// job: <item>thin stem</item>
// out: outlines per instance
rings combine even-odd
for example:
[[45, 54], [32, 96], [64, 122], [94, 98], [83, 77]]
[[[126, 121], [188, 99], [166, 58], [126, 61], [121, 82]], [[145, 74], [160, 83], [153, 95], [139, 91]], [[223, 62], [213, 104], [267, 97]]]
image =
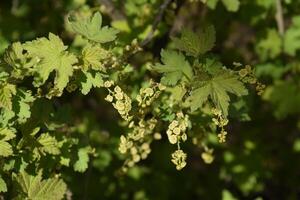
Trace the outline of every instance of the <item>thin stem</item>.
[[165, 0], [163, 4], [162, 3], [157, 14], [153, 22], [151, 31], [150, 31], [146, 37], [140, 44], [141, 47], [146, 46], [152, 39], [157, 28], [159, 24], [162, 20], [163, 16], [165, 12], [165, 11], [169, 5], [172, 1], [173, 0]]
[[277, 11], [275, 16], [277, 24], [278, 31], [281, 37], [285, 36], [284, 35], [284, 20], [283, 15], [282, 4], [281, 0], [276, 0], [276, 9]]

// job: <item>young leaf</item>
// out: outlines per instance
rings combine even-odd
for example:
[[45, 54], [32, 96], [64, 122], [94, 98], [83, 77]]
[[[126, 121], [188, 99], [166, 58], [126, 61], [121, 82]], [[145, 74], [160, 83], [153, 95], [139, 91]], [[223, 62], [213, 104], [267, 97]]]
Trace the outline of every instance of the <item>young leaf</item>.
[[60, 151], [58, 143], [55, 137], [49, 135], [49, 133], [45, 133], [40, 136], [39, 137], [37, 140], [42, 147], [39, 147], [40, 151], [42, 151], [53, 155], [57, 155], [60, 154]]
[[228, 110], [230, 98], [228, 94], [229, 92], [238, 96], [246, 95], [247, 91], [242, 82], [238, 80], [236, 76], [228, 72], [224, 72], [215, 76], [209, 80], [203, 81], [200, 86], [192, 90], [191, 95], [188, 99], [192, 111], [193, 111], [201, 107], [203, 103], [207, 100], [208, 96], [209, 96], [217, 108], [221, 110], [224, 116], [228, 116]]
[[74, 170], [80, 172], [84, 172], [88, 167], [89, 157], [88, 153], [89, 155], [89, 148], [80, 148], [78, 152], [78, 159], [75, 163], [74, 166]]
[[216, 39], [215, 36], [215, 31], [214, 26], [210, 25], [205, 27], [197, 34], [189, 30], [183, 30], [180, 38], [173, 38], [173, 40], [175, 44], [175, 46], [178, 50], [186, 52], [187, 54], [192, 56], [197, 57], [202, 54], [206, 54], [205, 53], [213, 48]]
[[18, 120], [20, 123], [24, 123], [29, 118], [31, 114], [30, 107], [30, 103], [32, 103], [35, 99], [32, 95], [30, 90], [26, 91], [22, 89], [18, 89], [13, 101], [13, 109], [17, 116], [18, 116]]
[[7, 157], [13, 154], [12, 146], [7, 142], [2, 140], [0, 140], [0, 157], [3, 156], [3, 157]]
[[103, 81], [102, 76], [99, 72], [94, 73], [90, 72], [83, 72], [82, 76], [80, 77], [81, 79], [81, 91], [84, 95], [88, 94], [92, 87], [101, 87], [103, 85]]
[[81, 35], [89, 40], [100, 43], [104, 43], [112, 41], [116, 39], [116, 34], [119, 32], [116, 29], [107, 27], [107, 26], [101, 28], [102, 22], [102, 17], [100, 13], [96, 12], [91, 18], [81, 18], [81, 19], [74, 17], [73, 16], [69, 17], [69, 22], [74, 32]]
[[57, 89], [59, 93], [58, 95], [61, 95], [69, 80], [69, 78], [73, 73], [73, 69], [72, 65], [76, 63], [78, 59], [73, 55], [64, 50], [68, 49], [63, 43], [59, 37], [49, 32], [49, 39], [43, 37], [30, 42], [26, 42], [24, 45], [24, 49], [28, 51], [29, 56], [34, 57], [38, 57], [40, 60], [35, 69], [36, 73], [39, 75], [35, 77], [34, 83], [37, 87], [45, 83], [49, 76], [52, 71], [56, 70], [56, 76], [54, 81], [55, 89]]
[[24, 199], [41, 200], [62, 200], [66, 191], [66, 185], [61, 179], [57, 178], [51, 178], [43, 180], [42, 179], [42, 175], [40, 172], [38, 175], [34, 176], [27, 174], [24, 170], [17, 175], [14, 175], [14, 178], [19, 186], [23, 194], [19, 192], [19, 196], [17, 196]]
[[156, 71], [164, 74], [161, 80], [162, 83], [166, 85], [172, 85], [170, 86], [176, 85], [179, 80], [184, 76], [190, 80], [191, 80], [193, 76], [193, 72], [191, 67], [188, 61], [186, 61], [184, 55], [175, 51], [167, 50], [162, 50], [161, 53], [161, 59], [163, 64], [158, 63], [152, 68]]
[[5, 52], [4, 57], [4, 61], [12, 68], [11, 75], [13, 77], [19, 79], [23, 79], [26, 75], [31, 75], [34, 65], [38, 62], [38, 58], [28, 58], [25, 52], [24, 53], [24, 48], [22, 44], [19, 42], [14, 42]]
[[6, 141], [8, 141], [14, 138], [15, 138], [15, 129], [11, 128], [3, 128], [1, 129], [0, 130], [0, 158], [1, 156], [6, 157], [11, 156], [13, 154], [13, 150], [11, 145]]
[[15, 138], [16, 135], [15, 134], [16, 130], [12, 128], [6, 128], [8, 127], [0, 129], [0, 140], [4, 141], [8, 141], [14, 138]]
[[16, 89], [15, 85], [9, 84], [1, 84], [0, 87], [0, 108], [5, 108], [9, 110], [13, 109], [12, 108], [12, 96], [16, 94]]
[[82, 57], [84, 69], [86, 70], [90, 68], [94, 70], [101, 71], [106, 71], [102, 63], [100, 61], [108, 56], [108, 53], [102, 48], [98, 46], [87, 45], [82, 51]]
[[0, 109], [0, 127], [5, 127], [9, 126], [10, 123], [15, 115], [15, 114], [12, 110], [4, 108]]

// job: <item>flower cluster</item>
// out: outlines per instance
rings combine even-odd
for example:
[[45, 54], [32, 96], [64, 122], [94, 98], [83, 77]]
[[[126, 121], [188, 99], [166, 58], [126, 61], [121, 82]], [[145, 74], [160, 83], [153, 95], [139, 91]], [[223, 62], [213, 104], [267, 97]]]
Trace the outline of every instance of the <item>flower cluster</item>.
[[169, 124], [167, 132], [168, 139], [171, 144], [177, 144], [178, 149], [174, 152], [172, 153], [172, 157], [171, 161], [176, 165], [176, 170], [180, 170], [186, 166], [186, 162], [185, 162], [187, 155], [180, 148], [180, 141], [186, 142], [185, 141], [187, 140], [187, 136], [186, 131], [189, 126], [189, 120], [188, 115], [184, 115], [182, 112], [178, 112], [175, 119]]
[[183, 142], [187, 140], [187, 136], [186, 131], [188, 127], [189, 123], [189, 120], [188, 115], [185, 115], [181, 112], [180, 112], [176, 114], [176, 119], [171, 122], [168, 127], [167, 133], [168, 139], [171, 144], [175, 144], [179, 142], [180, 142], [181, 139]]
[[127, 151], [129, 149], [133, 146], [133, 142], [129, 140], [123, 135], [121, 135], [120, 140], [119, 147], [119, 151], [123, 154], [125, 154]]
[[211, 164], [213, 162], [214, 158], [213, 153], [213, 149], [210, 149], [205, 146], [204, 149], [206, 151], [202, 152], [201, 156], [203, 160], [206, 164]]
[[215, 116], [215, 117], [212, 118], [212, 120], [215, 124], [216, 125], [221, 128], [221, 130], [219, 134], [218, 133], [219, 142], [222, 143], [226, 142], [226, 138], [227, 132], [224, 127], [229, 123], [228, 119], [223, 116], [221, 111], [215, 108], [213, 109], [212, 110], [212, 111]]
[[186, 153], [185, 153], [181, 150], [177, 150], [173, 153], [172, 153], [171, 157], [172, 157], [171, 161], [176, 165], [176, 169], [179, 170], [183, 169], [186, 165], [186, 160], [187, 156]]
[[142, 121], [141, 119], [137, 125], [133, 121], [129, 123], [129, 127], [133, 130], [127, 134], [127, 136], [122, 135], [120, 139], [119, 150], [122, 154], [126, 154], [127, 153], [129, 154], [129, 158], [125, 161], [125, 166], [124, 164], [123, 170], [127, 170], [128, 167], [131, 167], [142, 159], [146, 159], [151, 151], [150, 146], [153, 137], [148, 137], [146, 136], [152, 135], [157, 122], [157, 120], [153, 118], [151, 119], [146, 121], [142, 119]]
[[112, 103], [114, 107], [117, 111], [118, 111], [122, 118], [126, 120], [126, 121], [130, 121], [132, 117], [131, 117], [129, 113], [132, 107], [131, 105], [131, 101], [130, 97], [125, 94], [119, 86], [115, 86], [113, 90], [109, 89], [114, 85], [113, 81], [105, 81], [104, 83], [104, 87], [108, 88], [109, 93], [106, 97], [105, 100], [109, 102], [114, 102]]
[[136, 99], [138, 103], [138, 107], [139, 105], [141, 107], [140, 112], [144, 112], [144, 108], [151, 105], [154, 100], [162, 93], [160, 92], [166, 88], [164, 85], [155, 83], [154, 84], [151, 80], [150, 85], [150, 87], [145, 88], [141, 88], [138, 95], [137, 95]]
[[204, 150], [201, 154], [201, 157], [204, 162], [204, 163], [209, 164], [210, 164], [214, 161], [214, 157], [213, 153], [214, 149], [210, 148], [208, 148], [207, 144], [206, 146], [206, 142], [202, 139], [204, 139], [203, 136], [200, 136], [200, 138], [198, 133], [197, 136], [192, 137], [192, 142], [193, 144], [201, 149], [205, 149]]
[[138, 162], [142, 159], [142, 160], [146, 159], [151, 151], [149, 143], [145, 142], [138, 146], [134, 146], [130, 148], [130, 158], [125, 161], [125, 166], [123, 166], [123, 169], [126, 170], [128, 166], [129, 167], [132, 167]]

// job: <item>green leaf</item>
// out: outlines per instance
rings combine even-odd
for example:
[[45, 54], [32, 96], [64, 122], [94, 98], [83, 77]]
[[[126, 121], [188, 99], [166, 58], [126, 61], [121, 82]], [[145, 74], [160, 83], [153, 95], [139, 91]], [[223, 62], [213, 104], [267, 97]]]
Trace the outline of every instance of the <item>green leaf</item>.
[[24, 49], [23, 45], [19, 42], [15, 42], [6, 50], [4, 56], [4, 61], [13, 69], [10, 73], [11, 76], [18, 79], [22, 79], [26, 76], [28, 75], [32, 75], [33, 69], [36, 64], [37, 64], [38, 60], [37, 58], [28, 58], [26, 54], [25, 52], [24, 54]]
[[0, 177], [0, 193], [5, 192], [7, 192], [7, 186], [5, 182], [1, 176]]
[[15, 114], [12, 110], [4, 108], [2, 109], [0, 109], [0, 127], [6, 127], [12, 124], [13, 122], [13, 120], [12, 120], [15, 115]]
[[37, 140], [38, 142], [42, 147], [39, 147], [40, 151], [48, 153], [53, 155], [57, 155], [61, 153], [60, 152], [59, 145], [55, 137], [49, 135], [49, 133], [43, 133], [42, 136], [41, 134]]
[[215, 9], [217, 4], [219, 0], [201, 0], [202, 2], [206, 4], [209, 8], [214, 9]]
[[177, 85], [177, 86], [169, 88], [168, 88], [165, 90], [171, 93], [171, 98], [176, 102], [182, 102], [182, 100], [187, 91], [182, 85]]
[[272, 86], [267, 87], [267, 88], [263, 97], [266, 100], [270, 101], [273, 105], [275, 107], [273, 110], [274, 113], [277, 118], [283, 118], [289, 115], [300, 113], [300, 109], [299, 105], [300, 99], [300, 88], [294, 82], [290, 81], [285, 81], [287, 82], [279, 82], [275, 84]]
[[4, 141], [8, 141], [14, 138], [15, 138], [16, 135], [15, 134], [16, 130], [12, 128], [8, 128], [7, 127], [0, 129], [0, 140]]
[[298, 16], [293, 18], [292, 19], [292, 26], [288, 29], [287, 30], [284, 37], [284, 52], [291, 56], [295, 56], [298, 49], [299, 51], [300, 47], [300, 16]]
[[224, 5], [228, 11], [234, 12], [238, 11], [240, 5], [240, 1], [238, 0], [222, 0], [222, 1]]
[[202, 54], [206, 54], [205, 53], [213, 48], [216, 39], [215, 36], [215, 31], [214, 26], [210, 25], [205, 27], [197, 34], [189, 30], [183, 30], [180, 38], [173, 38], [173, 40], [175, 44], [175, 48], [176, 48], [187, 53], [187, 55], [191, 55], [192, 56], [197, 57]]
[[72, 65], [76, 63], [78, 59], [73, 55], [64, 50], [68, 49], [63, 43], [59, 37], [49, 32], [49, 39], [43, 37], [24, 44], [24, 48], [28, 51], [29, 56], [36, 57], [40, 59], [40, 61], [35, 68], [36, 73], [39, 75], [35, 77], [34, 83], [36, 87], [38, 87], [45, 83], [49, 76], [51, 72], [55, 70], [56, 74], [54, 82], [55, 89], [59, 90], [58, 91], [58, 96], [61, 95], [69, 80], [69, 78], [73, 73], [73, 69]]
[[196, 89], [192, 91], [190, 97], [186, 100], [190, 102], [189, 105], [191, 109], [192, 113], [193, 112], [202, 106], [205, 101], [207, 101], [209, 95], [211, 91], [211, 89], [210, 85], [203, 85], [205, 86]]
[[224, 72], [215, 76], [208, 80], [202, 82], [199, 87], [192, 90], [191, 95], [188, 99], [190, 103], [191, 110], [194, 111], [202, 106], [202, 104], [206, 101], [209, 96], [217, 108], [221, 110], [224, 116], [228, 116], [228, 110], [230, 98], [228, 93], [236, 94], [234, 95], [240, 96], [248, 94], [247, 90], [244, 86], [242, 82], [238, 80], [236, 76], [228, 72]]
[[3, 156], [3, 157], [7, 157], [13, 154], [12, 146], [7, 142], [2, 140], [0, 140], [0, 157]]
[[108, 57], [108, 52], [102, 48], [98, 46], [87, 45], [82, 51], [82, 56], [84, 69], [86, 69], [86, 70], [90, 68], [96, 70], [104, 71], [105, 72], [106, 70], [101, 62], [101, 60], [102, 60]]
[[80, 78], [81, 88], [81, 93], [85, 95], [89, 93], [92, 87], [99, 87], [103, 86], [103, 81], [102, 74], [97, 72], [90, 72], [86, 71], [88, 72], [83, 72]]
[[69, 17], [69, 22], [74, 32], [83, 36], [89, 40], [100, 43], [103, 43], [110, 42], [116, 39], [116, 35], [119, 31], [113, 28], [110, 28], [106, 26], [101, 28], [102, 24], [102, 18], [101, 13], [97, 12], [90, 18], [79, 18], [72, 16]]
[[17, 175], [14, 175], [14, 179], [18, 184], [23, 194], [19, 194], [19, 196], [23, 196], [27, 199], [36, 200], [62, 200], [66, 191], [66, 185], [61, 179], [57, 178], [51, 178], [43, 180], [42, 179], [42, 175], [40, 172], [38, 175], [34, 176], [27, 174], [24, 170]]
[[11, 84], [4, 84], [0, 85], [0, 108], [5, 108], [9, 110], [13, 109], [12, 108], [12, 96], [16, 94], [16, 89], [15, 85]]
[[277, 57], [281, 52], [281, 46], [282, 44], [281, 39], [276, 29], [268, 29], [267, 32], [266, 37], [262, 39], [258, 42], [256, 47], [256, 51], [259, 57], [264, 61], [268, 59], [269, 58], [273, 59]]
[[12, 155], [13, 152], [12, 147], [8, 142], [10, 140], [16, 137], [16, 133], [15, 135], [16, 130], [13, 128], [9, 128], [5, 127], [5, 128], [0, 129], [0, 156], [2, 156], [6, 157]]
[[230, 191], [229, 191], [225, 189], [222, 191], [222, 200], [237, 200]]
[[32, 95], [30, 90], [26, 91], [22, 89], [18, 89], [17, 92], [17, 93], [13, 101], [13, 109], [17, 116], [18, 116], [18, 120], [20, 123], [24, 123], [30, 117], [31, 113], [30, 109], [30, 105], [35, 99]]
[[[0, 75], [0, 84], [2, 84], [6, 83], [8, 78], [9, 78], [10, 74], [4, 71], [5, 70], [1, 68], [1, 65], [0, 66], [0, 72], [1, 70]], [[0, 59], [0, 64], [1, 64], [1, 60]]]
[[156, 71], [164, 74], [161, 80], [162, 83], [166, 85], [176, 85], [179, 80], [184, 76], [190, 80], [191, 80], [193, 76], [193, 72], [191, 67], [188, 61], [186, 61], [184, 55], [181, 53], [175, 51], [167, 50], [162, 50], [161, 53], [161, 59], [163, 64], [158, 63], [152, 68]]
[[11, 66], [18, 66], [18, 63], [15, 61], [19, 60], [23, 61], [25, 57], [24, 53], [23, 55], [23, 50], [24, 50], [21, 43], [20, 42], [16, 42], [11, 45], [10, 46], [5, 52], [4, 57], [4, 61]]
[[89, 156], [89, 154], [88, 156], [90, 150], [88, 149], [90, 148], [80, 148], [78, 152], [78, 160], [75, 162], [74, 166], [74, 170], [79, 172], [83, 172], [88, 168]]

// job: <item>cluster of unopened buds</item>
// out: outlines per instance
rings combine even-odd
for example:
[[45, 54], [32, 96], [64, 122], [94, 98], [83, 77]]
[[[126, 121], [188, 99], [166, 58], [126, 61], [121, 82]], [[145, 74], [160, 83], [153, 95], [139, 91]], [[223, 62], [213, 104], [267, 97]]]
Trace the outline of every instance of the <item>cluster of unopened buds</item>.
[[132, 121], [133, 122], [130, 122], [128, 127], [132, 129], [132, 131], [127, 134], [127, 136], [122, 135], [120, 139], [119, 149], [120, 153], [124, 154], [128, 153], [129, 157], [125, 162], [124, 167], [123, 165], [123, 170], [127, 170], [128, 167], [131, 167], [142, 159], [142, 160], [147, 158], [149, 153], [151, 152], [150, 145], [152, 138], [157, 139], [158, 139], [162, 138], [157, 135], [159, 133], [155, 133], [153, 137], [148, 137], [146, 136], [152, 135], [157, 122], [157, 120], [153, 118], [151, 119], [146, 121], [144, 120], [140, 120], [138, 124], [136, 124]]
[[227, 132], [224, 127], [229, 123], [228, 119], [223, 116], [221, 111], [219, 109], [213, 108], [212, 111], [212, 113], [216, 116], [212, 118], [212, 120], [216, 126], [217, 125], [220, 129], [221, 127], [221, 130], [219, 134], [218, 133], [219, 142], [222, 143], [226, 142], [226, 138]]
[[66, 90], [70, 93], [74, 91], [78, 88], [77, 84], [73, 82], [71, 82], [67, 85]]
[[[166, 88], [165, 86], [161, 84], [153, 83], [151, 81], [150, 86], [151, 87], [141, 88], [139, 92], [139, 93], [136, 98], [137, 101], [139, 106], [142, 108], [144, 108], [151, 105], [154, 100], [162, 93], [160, 92]], [[143, 112], [143, 109], [140, 110]]]
[[[131, 105], [131, 101], [130, 97], [122, 91], [122, 90], [119, 86], [115, 86], [113, 81], [105, 81], [104, 83], [104, 87], [105, 87], [108, 89], [109, 93], [106, 97], [105, 100], [109, 102], [114, 102], [112, 103], [114, 107], [117, 111], [118, 111], [122, 118], [126, 120], [126, 121], [130, 121], [132, 117], [129, 114], [130, 111], [132, 107]], [[113, 86], [113, 90], [112, 88]]]
[[186, 165], [187, 164], [186, 162], [187, 154], [183, 152], [183, 151], [179, 149], [172, 153], [171, 157], [172, 157], [171, 161], [176, 165], [176, 169], [179, 170], [183, 169]]
[[[242, 81], [246, 83], [253, 84], [257, 85], [256, 86], [256, 90], [258, 95], [261, 95], [263, 92], [265, 88], [265, 85], [259, 82], [255, 76], [254, 72], [251, 67], [250, 65], [246, 65], [245, 68], [240, 69], [239, 71], [239, 75]], [[237, 64], [235, 65], [239, 66], [242, 64]]]
[[186, 131], [188, 127], [189, 123], [189, 120], [188, 115], [184, 115], [182, 112], [178, 112], [176, 115], [176, 119], [171, 122], [168, 127], [167, 133], [168, 139], [171, 144], [175, 144], [181, 141], [183, 141], [183, 142], [187, 140], [187, 136]]
[[132, 54], [137, 52], [142, 51], [142, 48], [140, 47], [138, 42], [137, 39], [136, 39], [132, 40], [132, 41], [130, 45], [126, 45], [125, 47], [125, 51]]

